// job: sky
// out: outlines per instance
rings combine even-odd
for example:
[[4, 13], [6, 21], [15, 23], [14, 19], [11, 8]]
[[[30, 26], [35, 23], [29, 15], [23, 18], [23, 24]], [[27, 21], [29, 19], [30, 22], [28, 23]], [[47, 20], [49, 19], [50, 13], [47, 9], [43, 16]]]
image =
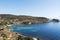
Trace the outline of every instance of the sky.
[[24, 15], [37, 16], [41, 17], [54, 18], [60, 19], [60, 0], [0, 0], [0, 14], [9, 14], [20, 15]]

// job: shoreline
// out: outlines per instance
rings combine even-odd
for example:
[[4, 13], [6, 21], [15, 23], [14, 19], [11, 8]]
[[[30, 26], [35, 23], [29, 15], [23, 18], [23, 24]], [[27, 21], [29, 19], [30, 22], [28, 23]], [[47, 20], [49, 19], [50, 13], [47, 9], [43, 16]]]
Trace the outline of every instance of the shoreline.
[[[29, 37], [29, 36], [25, 36], [17, 32], [14, 33], [17, 33], [19, 35], [23, 37]], [[8, 26], [8, 28], [14, 25], [17, 25], [17, 24], [11, 24], [6, 26]], [[38, 40], [38, 38], [35, 37], [31, 37], [33, 40]], [[11, 30], [10, 31], [15, 32]], [[30, 25], [30, 24], [29, 24]], [[9, 29], [8, 29], [9, 30]]]

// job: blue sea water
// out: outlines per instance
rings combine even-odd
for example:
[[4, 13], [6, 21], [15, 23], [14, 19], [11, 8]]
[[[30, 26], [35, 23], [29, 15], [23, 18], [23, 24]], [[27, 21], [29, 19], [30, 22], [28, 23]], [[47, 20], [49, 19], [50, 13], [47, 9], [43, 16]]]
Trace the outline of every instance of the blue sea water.
[[40, 23], [28, 25], [15, 25], [12, 27], [10, 27], [10, 30], [12, 30], [22, 34], [26, 36], [29, 36], [42, 38], [42, 40], [60, 40], [60, 22], [50, 22], [48, 23]]

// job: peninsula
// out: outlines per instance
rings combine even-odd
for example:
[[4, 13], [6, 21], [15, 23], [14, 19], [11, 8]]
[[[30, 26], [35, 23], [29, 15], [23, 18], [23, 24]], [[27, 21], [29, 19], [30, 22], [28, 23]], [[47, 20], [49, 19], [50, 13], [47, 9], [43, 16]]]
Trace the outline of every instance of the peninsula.
[[48, 22], [50, 20], [47, 18], [43, 17], [39, 17], [27, 16], [21, 15], [17, 15], [5, 14], [0, 14], [0, 23], [3, 22], [7, 24], [30, 24], [37, 23]]

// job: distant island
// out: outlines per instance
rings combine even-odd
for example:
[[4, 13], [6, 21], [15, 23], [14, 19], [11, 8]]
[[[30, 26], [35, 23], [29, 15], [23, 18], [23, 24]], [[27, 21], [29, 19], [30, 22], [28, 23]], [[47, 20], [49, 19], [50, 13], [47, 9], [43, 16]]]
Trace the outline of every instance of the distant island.
[[59, 22], [59, 20], [57, 19], [52, 19], [53, 22]]
[[[8, 29], [13, 23], [13, 25], [18, 24], [29, 24], [40, 23], [44, 23], [49, 22], [51, 21], [47, 18], [43, 17], [38, 17], [28, 16], [20, 15], [16, 16], [18, 15], [5, 14], [0, 14], [0, 40], [41, 40], [39, 38], [29, 37], [22, 35], [16, 32], [14, 32]], [[59, 20], [53, 19], [53, 21], [57, 21]]]

